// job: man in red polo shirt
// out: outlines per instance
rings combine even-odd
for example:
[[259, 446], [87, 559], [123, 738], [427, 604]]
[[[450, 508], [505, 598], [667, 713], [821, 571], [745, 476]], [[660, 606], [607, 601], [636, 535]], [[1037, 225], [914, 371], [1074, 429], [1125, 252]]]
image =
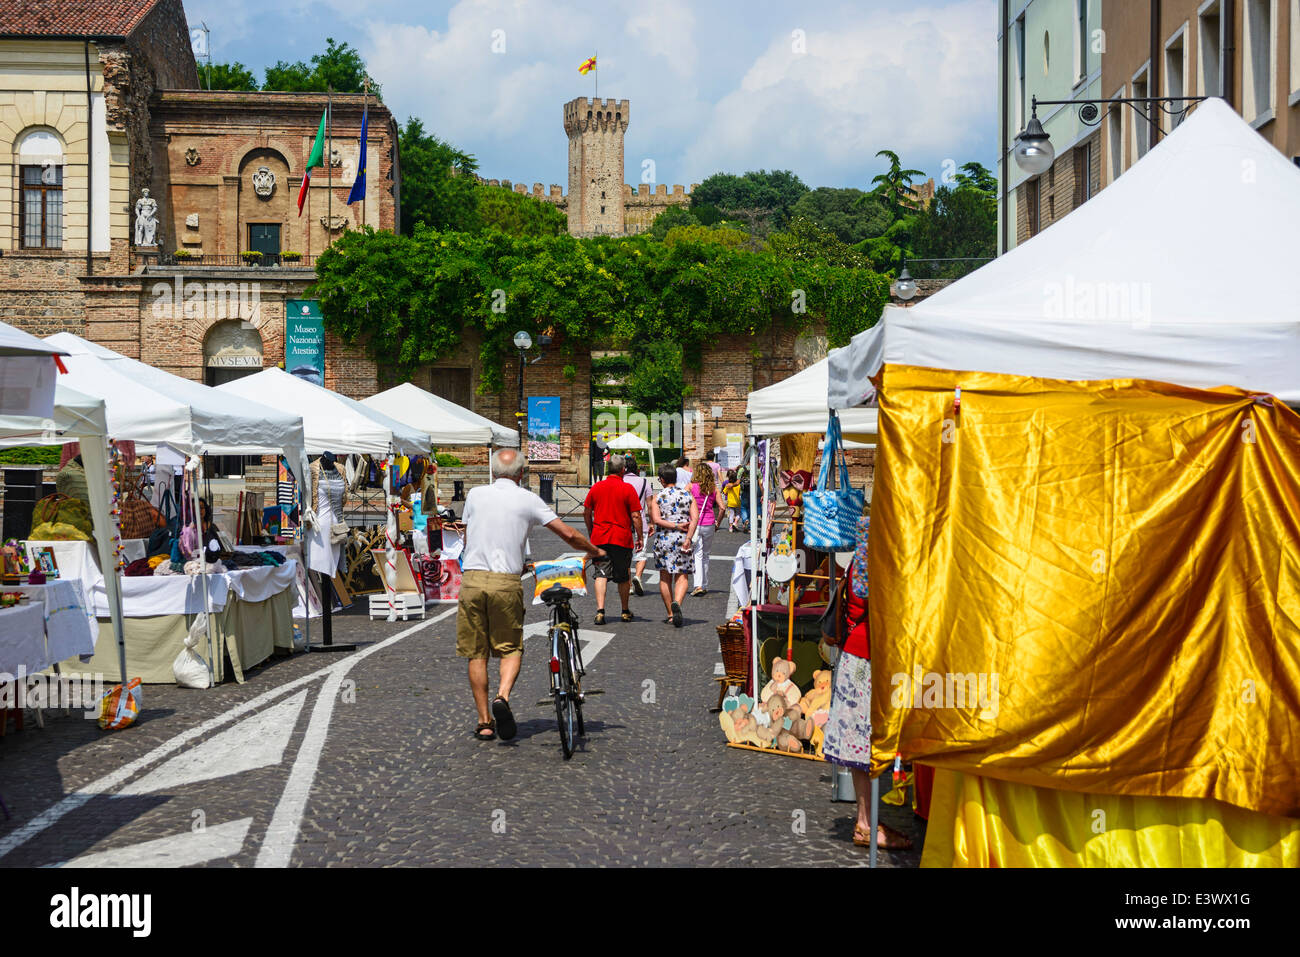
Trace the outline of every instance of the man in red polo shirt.
[[630, 569], [633, 552], [641, 547], [643, 536], [640, 500], [632, 486], [624, 481], [623, 474], [625, 465], [623, 456], [612, 456], [607, 466], [607, 477], [592, 486], [584, 502], [584, 517], [591, 541], [606, 552], [606, 558], [594, 561], [596, 606], [595, 625], [605, 624], [605, 597], [607, 580], [612, 580], [617, 585], [622, 607], [622, 621], [632, 621], [633, 617], [628, 606], [631, 583]]

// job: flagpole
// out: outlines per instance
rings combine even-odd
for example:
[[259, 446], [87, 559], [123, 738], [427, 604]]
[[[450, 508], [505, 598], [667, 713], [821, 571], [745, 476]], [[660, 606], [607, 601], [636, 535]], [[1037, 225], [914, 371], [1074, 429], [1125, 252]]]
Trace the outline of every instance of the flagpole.
[[[368, 75], [363, 79], [363, 130], [367, 130], [364, 119], [368, 110]], [[367, 146], [364, 135], [360, 147], [361, 154], [359, 158], [360, 167], [363, 171], [366, 167]], [[361, 225], [364, 230], [366, 223], [366, 194], [369, 188], [363, 189]], [[368, 181], [364, 184], [368, 187]]]
[[599, 68], [598, 49], [596, 49], [594, 58], [595, 62], [593, 71], [595, 74], [595, 96], [597, 104], [599, 104], [598, 81]]
[[326, 234], [326, 247], [329, 247], [331, 239], [332, 216], [332, 87], [327, 84], [327, 150], [325, 158], [327, 169], [328, 197]]

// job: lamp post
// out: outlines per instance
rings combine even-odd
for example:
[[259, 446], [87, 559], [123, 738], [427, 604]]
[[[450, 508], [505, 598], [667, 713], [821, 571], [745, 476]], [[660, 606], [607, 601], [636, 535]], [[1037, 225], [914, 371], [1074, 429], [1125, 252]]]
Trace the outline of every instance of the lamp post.
[[513, 338], [513, 342], [519, 354], [518, 390], [517, 427], [522, 438], [526, 412], [524, 402], [524, 368], [527, 352], [532, 346], [532, 339], [528, 332], [520, 330]]

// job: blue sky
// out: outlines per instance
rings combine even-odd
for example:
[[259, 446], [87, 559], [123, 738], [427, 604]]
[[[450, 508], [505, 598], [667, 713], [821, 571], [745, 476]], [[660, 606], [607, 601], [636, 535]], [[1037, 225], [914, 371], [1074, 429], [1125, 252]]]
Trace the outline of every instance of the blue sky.
[[866, 186], [883, 165], [875, 151], [893, 148], [908, 165], [937, 178], [972, 158], [994, 167], [997, 129], [996, 3], [992, 0], [871, 0], [808, 3], [726, 0], [461, 0], [454, 2], [331, 0], [184, 0], [190, 25], [208, 24], [214, 61], [241, 61], [257, 74], [276, 59], [305, 60], [324, 49], [327, 35], [359, 49], [399, 121], [416, 114], [430, 130], [476, 156], [484, 177], [568, 186], [561, 104], [574, 97], [596, 95], [595, 77], [578, 75], [578, 64], [599, 50], [599, 95], [632, 101], [625, 151], [627, 183], [639, 183], [650, 160], [656, 183], [689, 185], [714, 172], [792, 168], [809, 186]]

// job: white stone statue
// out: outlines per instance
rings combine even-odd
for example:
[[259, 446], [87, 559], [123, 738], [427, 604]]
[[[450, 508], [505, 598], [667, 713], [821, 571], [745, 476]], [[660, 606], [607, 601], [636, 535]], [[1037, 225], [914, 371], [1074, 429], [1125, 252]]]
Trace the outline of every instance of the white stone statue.
[[157, 201], [149, 196], [149, 188], [144, 188], [135, 206], [135, 245], [140, 246], [156, 246], [155, 238], [157, 226]]

